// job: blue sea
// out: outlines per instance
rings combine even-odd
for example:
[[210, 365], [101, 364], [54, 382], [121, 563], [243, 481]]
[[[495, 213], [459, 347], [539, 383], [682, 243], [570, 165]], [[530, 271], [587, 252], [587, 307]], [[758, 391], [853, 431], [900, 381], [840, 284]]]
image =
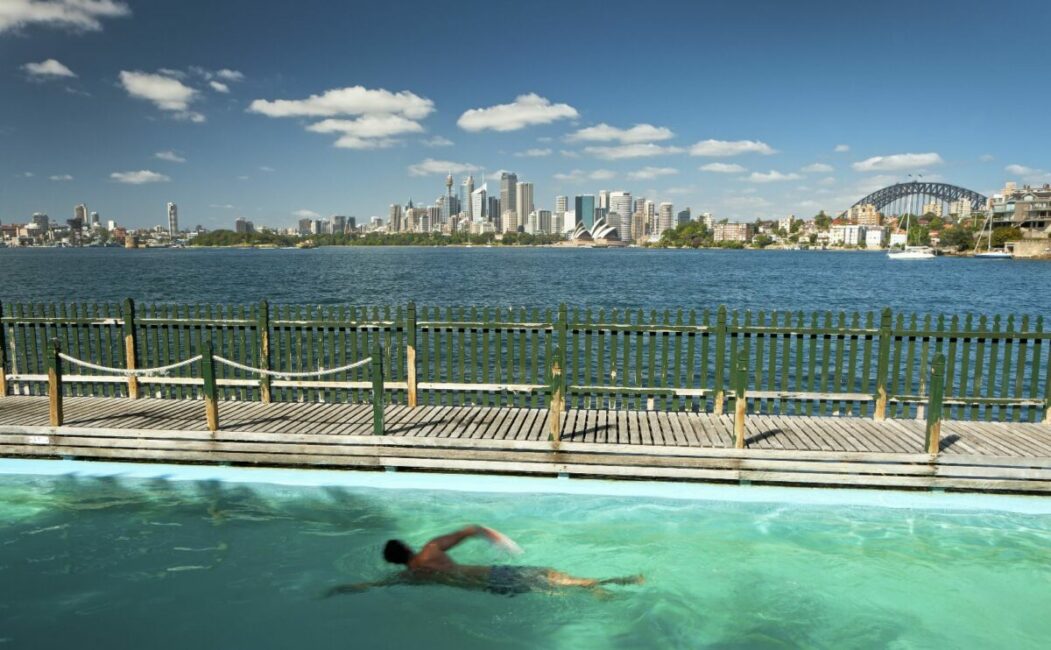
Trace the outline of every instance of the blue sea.
[[0, 300], [7, 302], [119, 301], [129, 296], [143, 303], [250, 303], [266, 298], [273, 303], [314, 304], [395, 305], [413, 300], [422, 305], [556, 307], [559, 303], [599, 309], [678, 309], [727, 307], [754, 310], [868, 310], [889, 307], [897, 311], [942, 314], [1022, 314], [1051, 316], [1047, 287], [1051, 286], [1051, 262], [1014, 260], [996, 261], [945, 257], [932, 260], [896, 261], [879, 252], [509, 248], [333, 247], [308, 250], [170, 249], [0, 249]]

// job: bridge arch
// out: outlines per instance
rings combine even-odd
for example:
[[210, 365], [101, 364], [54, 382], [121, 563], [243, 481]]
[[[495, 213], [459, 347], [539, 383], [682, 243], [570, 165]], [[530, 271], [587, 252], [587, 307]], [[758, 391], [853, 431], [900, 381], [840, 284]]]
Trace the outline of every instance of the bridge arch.
[[988, 198], [981, 194], [965, 188], [945, 183], [916, 181], [899, 183], [878, 190], [857, 201], [852, 207], [870, 204], [874, 205], [882, 213], [886, 207], [894, 204], [909, 205], [908, 200], [914, 197], [919, 197], [951, 203], [963, 199], [970, 200], [972, 211], [984, 211], [987, 205]]

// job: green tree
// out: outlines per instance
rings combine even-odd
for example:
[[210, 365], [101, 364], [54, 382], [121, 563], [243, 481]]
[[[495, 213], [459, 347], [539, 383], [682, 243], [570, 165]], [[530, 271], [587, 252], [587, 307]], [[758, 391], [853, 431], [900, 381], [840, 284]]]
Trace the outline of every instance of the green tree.
[[820, 231], [827, 231], [830, 229], [832, 218], [822, 210], [814, 218], [815, 224]]
[[760, 234], [753, 237], [752, 241], [752, 245], [756, 248], [764, 248], [768, 246], [774, 242], [773, 238], [766, 234]]
[[961, 226], [953, 226], [942, 231], [939, 240], [941, 247], [950, 248], [960, 251], [968, 250], [974, 246], [974, 240], [973, 233], [968, 229]]
[[993, 248], [1002, 248], [1006, 242], [1022, 239], [1023, 235], [1021, 230], [1016, 227], [1008, 227], [1004, 226], [993, 229], [991, 238]]

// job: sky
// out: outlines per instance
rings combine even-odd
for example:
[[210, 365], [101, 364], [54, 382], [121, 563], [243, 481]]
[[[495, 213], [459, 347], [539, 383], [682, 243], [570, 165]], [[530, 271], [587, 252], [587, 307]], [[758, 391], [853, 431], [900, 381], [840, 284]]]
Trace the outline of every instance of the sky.
[[230, 227], [240, 215], [259, 225], [290, 226], [301, 216], [386, 216], [391, 203], [429, 204], [444, 191], [444, 176], [474, 174], [476, 186], [507, 169], [534, 185], [537, 208], [552, 209], [555, 196], [620, 190], [738, 221], [842, 211], [873, 190], [917, 175], [991, 194], [1008, 182], [1051, 183], [1047, 113], [1051, 104], [1045, 27], [1051, 17], [1049, 2], [748, 0], [724, 1], [419, 1], [372, 3], [164, 0], [0, 0], [0, 223], [24, 222], [37, 210], [64, 222], [78, 202], [123, 225], [143, 227], [166, 223], [165, 202], [177, 202], [182, 226]]

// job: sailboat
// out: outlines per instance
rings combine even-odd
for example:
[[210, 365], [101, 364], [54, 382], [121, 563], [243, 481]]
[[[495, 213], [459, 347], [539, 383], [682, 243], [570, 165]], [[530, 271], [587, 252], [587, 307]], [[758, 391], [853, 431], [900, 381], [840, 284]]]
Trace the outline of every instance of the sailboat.
[[894, 251], [889, 251], [887, 254], [888, 258], [894, 260], [908, 260], [931, 259], [935, 257], [934, 251], [928, 246], [911, 246], [907, 245], [907, 241], [909, 226], [908, 226], [910, 215], [906, 214], [904, 233], [906, 233], [906, 244], [902, 250]]
[[[986, 218], [984, 224], [975, 244], [974, 255], [975, 259], [1012, 259], [1013, 256], [1004, 249], [992, 249], [992, 232], [991, 215]], [[980, 252], [978, 250], [982, 241], [983, 237], [987, 238], [988, 243], [986, 251]]]

